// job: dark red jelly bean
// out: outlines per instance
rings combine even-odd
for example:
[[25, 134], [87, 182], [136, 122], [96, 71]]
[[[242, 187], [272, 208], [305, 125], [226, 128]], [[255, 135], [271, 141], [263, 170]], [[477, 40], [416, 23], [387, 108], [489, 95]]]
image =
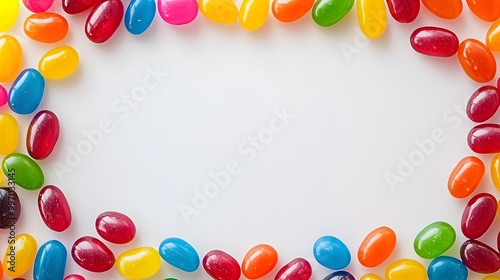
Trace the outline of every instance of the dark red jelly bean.
[[461, 247], [460, 252], [461, 258], [463, 263], [472, 271], [480, 273], [489, 274], [497, 272], [500, 268], [500, 254], [493, 249], [489, 246], [479, 241], [475, 240], [466, 240]]
[[77, 14], [87, 10], [94, 6], [100, 0], [62, 0], [62, 6], [64, 11], [69, 14]]
[[108, 211], [100, 214], [97, 218], [95, 224], [96, 230], [99, 235], [104, 239], [112, 243], [119, 244], [124, 244], [128, 243], [133, 240], [136, 234], [136, 229], [135, 225], [131, 219], [127, 215], [117, 212], [112, 211]]
[[500, 125], [496, 124], [481, 124], [472, 128], [467, 137], [469, 147], [473, 151], [480, 154], [499, 153], [500, 151]]
[[466, 111], [467, 115], [472, 121], [477, 122], [484, 122], [491, 118], [496, 112], [500, 104], [500, 94], [497, 88], [492, 86], [482, 86], [472, 94], [467, 104]]
[[416, 29], [411, 35], [410, 38], [410, 43], [413, 49], [417, 52], [425, 55], [441, 57], [449, 57], [454, 55], [458, 52], [459, 44], [458, 37], [451, 31], [443, 28], [427, 26]]
[[104, 272], [110, 270], [114, 266], [115, 262], [115, 258], [113, 252], [102, 242], [98, 239], [90, 236], [86, 236], [80, 238], [76, 240], [72, 247], [71, 254], [73, 259], [78, 265], [87, 270], [93, 272]]
[[500, 231], [497, 236], [497, 248], [500, 252]]
[[57, 232], [61, 232], [67, 229], [71, 224], [72, 220], [72, 216], [69, 204], [63, 192], [57, 187], [52, 185], [48, 185], [43, 188], [40, 192], [38, 198], [38, 206], [40, 214], [42, 219], [49, 229]]
[[480, 193], [470, 199], [466, 206], [462, 216], [461, 224], [461, 228], [463, 233], [467, 238], [472, 239], [476, 239], [480, 237], [488, 230], [492, 223], [496, 215], [497, 209], [497, 202], [494, 196], [486, 193]]
[[420, 10], [420, 0], [387, 0], [387, 5], [391, 15], [395, 20], [401, 23], [410, 23], [414, 21], [418, 15]]
[[207, 253], [203, 259], [203, 266], [206, 272], [213, 278], [217, 280], [236, 280], [240, 279], [241, 269], [237, 261], [233, 257], [226, 253], [222, 251], [218, 250], [214, 250]]
[[120, 25], [122, 21], [124, 13], [124, 9], [123, 4], [120, 0], [104, 0], [97, 5], [91, 12], [88, 17], [85, 24], [85, 32], [89, 40], [95, 43], [102, 43], [107, 41], [115, 32]]
[[59, 134], [59, 121], [57, 117], [53, 112], [46, 110], [42, 110], [35, 115], [28, 128], [26, 143], [28, 152], [31, 157], [35, 159], [40, 160], [47, 158], [52, 152], [58, 140]]
[[337, 271], [330, 274], [323, 278], [323, 280], [355, 280], [355, 278], [351, 273], [344, 271]]
[[281, 268], [278, 272], [274, 279], [277, 280], [310, 280], [312, 273], [312, 268], [309, 262], [302, 258], [296, 258], [291, 261]]
[[8, 229], [17, 222], [21, 213], [21, 203], [19, 198], [14, 188], [15, 187], [8, 188], [3, 186], [0, 190], [0, 229]]

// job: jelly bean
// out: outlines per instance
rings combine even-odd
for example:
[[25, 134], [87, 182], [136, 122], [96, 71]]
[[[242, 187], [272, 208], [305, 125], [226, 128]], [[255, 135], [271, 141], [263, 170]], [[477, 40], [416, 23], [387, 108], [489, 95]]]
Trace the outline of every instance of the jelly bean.
[[282, 22], [292, 22], [297, 20], [301, 18], [312, 8], [314, 4], [314, 0], [273, 0], [271, 8], [273, 14], [276, 19]]
[[312, 268], [310, 264], [306, 259], [302, 258], [295, 258], [280, 269], [273, 280], [309, 280], [312, 275]]
[[390, 13], [393, 18], [397, 21], [401, 23], [410, 23], [414, 21], [418, 15], [420, 10], [420, 1], [416, 0], [387, 0], [387, 5]]
[[230, 255], [222, 251], [218, 250], [214, 250], [207, 253], [203, 259], [203, 266], [206, 272], [213, 278], [217, 280], [236, 280], [240, 279], [241, 271], [240, 267], [237, 261]]
[[466, 39], [459, 45], [458, 54], [459, 61], [463, 69], [470, 78], [475, 81], [481, 83], [485, 83], [491, 81], [495, 77], [496, 71], [496, 62], [494, 57], [490, 49], [486, 47], [483, 43], [477, 40], [473, 39]]
[[323, 266], [333, 270], [339, 270], [344, 268], [348, 266], [351, 260], [351, 256], [348, 248], [342, 241], [335, 237], [331, 236], [325, 236], [318, 238], [313, 247], [313, 253], [316, 260]]
[[78, 14], [89, 9], [93, 7], [99, 2], [101, 1], [97, 0], [62, 0], [62, 6], [64, 11], [69, 14]]
[[79, 62], [79, 57], [78, 53], [74, 48], [67, 46], [60, 46], [48, 51], [39, 61], [38, 68], [43, 77], [54, 80], [64, 78], [70, 75], [77, 69]]
[[438, 221], [430, 224], [420, 231], [417, 235], [414, 241], [414, 249], [417, 254], [421, 257], [427, 259], [432, 259], [438, 257], [452, 247], [456, 239], [456, 233], [452, 226], [445, 222]]
[[351, 274], [349, 272], [343, 271], [337, 271], [330, 274], [323, 278], [323, 280], [355, 280], [355, 277]]
[[425, 268], [422, 264], [417, 261], [410, 259], [402, 259], [396, 261], [392, 263], [386, 268], [385, 272], [385, 276], [386, 280], [410, 280], [408, 279], [417, 280], [427, 280], [427, 273]]
[[38, 196], [38, 208], [42, 219], [48, 228], [52, 230], [57, 232], [61, 232], [67, 229], [71, 225], [72, 217], [71, 210], [68, 202], [63, 192], [57, 187], [52, 185], [48, 185], [43, 188], [40, 192]]
[[313, 19], [318, 25], [326, 27], [331, 26], [338, 22], [345, 17], [354, 5], [354, 0], [317, 0], [314, 5], [312, 9], [312, 15]]
[[457, 36], [451, 31], [443, 28], [428, 26], [424, 27], [421, 27], [417, 29], [411, 34], [410, 39], [410, 43], [413, 49], [417, 52], [421, 54], [432, 56], [441, 57], [449, 57], [454, 55], [457, 53], [459, 46], [459, 41]]
[[500, 4], [495, 0], [466, 0], [468, 6], [473, 13], [475, 15], [479, 18], [485, 21], [490, 22], [497, 21], [500, 17]]
[[26, 140], [27, 150], [30, 156], [34, 159], [41, 160], [47, 158], [52, 152], [58, 140], [60, 127], [58, 118], [54, 113], [48, 110], [41, 110], [33, 118], [28, 127]]
[[147, 30], [153, 21], [155, 15], [156, 9], [156, 5], [154, 0], [132, 0], [129, 4], [125, 13], [125, 26], [128, 31], [132, 34], [137, 35], [141, 34]]
[[118, 212], [112, 211], [102, 212], [96, 219], [95, 224], [96, 232], [104, 239], [109, 242], [116, 244], [124, 244], [128, 243], [134, 239], [136, 233], [136, 229], [135, 225], [131, 219], [126, 215]]
[[63, 279], [66, 280], [84, 280], [86, 279], [82, 276], [77, 274], [72, 274], [67, 276]]
[[6, 90], [1, 84], [0, 86], [0, 107], [1, 107], [7, 103], [8, 99], [8, 95]]
[[485, 167], [482, 161], [478, 158], [474, 156], [467, 156], [459, 161], [459, 162], [452, 171], [448, 180], [448, 189], [451, 195], [456, 198], [464, 198], [470, 195], [476, 189], [480, 182], [483, 177], [485, 171]]
[[173, 25], [182, 25], [187, 24], [193, 21], [197, 17], [198, 13], [198, 3], [194, 0], [158, 0], [158, 10], [161, 18], [166, 22]]
[[493, 249], [489, 246], [479, 241], [475, 240], [466, 240], [462, 245], [460, 249], [460, 253], [462, 261], [470, 270], [480, 273], [489, 274], [497, 272], [500, 268], [500, 254]]
[[463, 9], [463, 5], [462, 0], [422, 0], [423, 5], [432, 13], [437, 16], [444, 19], [454, 19], [458, 17], [461, 13]]
[[30, 38], [35, 41], [43, 43], [55, 43], [60, 41], [64, 39], [68, 33], [69, 25], [66, 19], [62, 16], [56, 13], [50, 12], [44, 12], [31, 15], [27, 17], [24, 23], [24, 33]]
[[496, 87], [490, 86], [483, 86], [476, 90], [470, 98], [467, 104], [466, 109], [467, 116], [474, 122], [484, 122], [491, 118], [496, 112], [500, 104], [500, 93]]
[[269, 11], [269, 0], [244, 0], [241, 5], [239, 13], [239, 20], [241, 25], [244, 29], [252, 31], [260, 28], [266, 21]]
[[362, 32], [364, 33], [366, 37], [373, 39], [379, 38], [385, 31], [387, 24], [387, 18], [385, 5], [384, 0], [357, 0], [356, 3], [358, 18], [358, 22]]
[[4, 187], [0, 188], [0, 229], [7, 229], [16, 224], [20, 216], [22, 207], [21, 208], [21, 203], [19, 198], [13, 186], [8, 187], [10, 188]]
[[3, 173], [8, 177], [14, 169], [13, 181], [19, 186], [24, 188], [28, 190], [36, 190], [42, 187], [44, 180], [44, 176], [42, 171], [39, 165], [33, 160], [29, 157], [23, 154], [19, 153], [11, 153], [4, 158], [2, 163], [2, 167]]
[[63, 279], [66, 265], [67, 253], [66, 249], [62, 243], [56, 240], [49, 240], [40, 247], [36, 255], [33, 271], [33, 276], [34, 280]]
[[22, 60], [22, 49], [17, 39], [9, 35], [2, 35], [0, 38], [0, 65], [3, 65], [0, 68], [0, 82], [7, 82], [13, 80], [19, 72]]
[[175, 237], [171, 237], [166, 239], [162, 241], [159, 247], [159, 251], [161, 258], [171, 265], [181, 270], [188, 272], [192, 272], [196, 271], [199, 267], [200, 261], [199, 256], [197, 252], [190, 244], [183, 240]]
[[494, 196], [486, 193], [480, 193], [473, 197], [467, 204], [465, 208], [462, 216], [461, 225], [462, 232], [467, 238], [472, 239], [476, 239], [482, 236], [488, 229], [491, 225], [496, 215], [497, 209], [497, 202]]
[[35, 69], [30, 68], [21, 72], [16, 79], [13, 84], [9, 92], [9, 99], [8, 103], [11, 110], [16, 113], [21, 114], [30, 114], [35, 111], [38, 107], [42, 99], [45, 88], [45, 81], [42, 75]]
[[498, 20], [492, 24], [488, 30], [487, 33], [485, 42], [489, 49], [493, 51], [500, 51], [500, 20]]
[[374, 230], [368, 234], [362, 242], [358, 250], [358, 259], [361, 264], [366, 267], [375, 267], [383, 263], [391, 254], [395, 248], [396, 244], [396, 235], [393, 230], [386, 226], [382, 226]]
[[71, 250], [71, 254], [74, 261], [82, 268], [92, 272], [104, 272], [110, 270], [114, 266], [115, 262], [115, 258], [113, 252], [102, 242], [98, 239], [90, 236], [85, 236], [76, 240], [73, 245]]
[[500, 280], [500, 276], [493, 275], [490, 275], [483, 277], [482, 280]]
[[32, 266], [37, 252], [37, 243], [33, 236], [23, 233], [22, 234], [18, 234], [12, 239], [8, 239], [8, 245], [4, 256], [3, 263], [3, 270], [8, 276], [13, 277], [17, 277], [21, 276], [27, 272]]
[[39, 13], [46, 12], [52, 5], [54, 1], [55, 0], [23, 0], [23, 3], [27, 9], [34, 13]]
[[201, 0], [198, 2], [198, 6], [201, 13], [208, 19], [218, 23], [231, 24], [237, 21], [239, 14], [238, 10], [235, 4], [232, 0]]
[[19, 0], [4, 0], [0, 1], [0, 32], [4, 32], [10, 29], [14, 24], [17, 18], [19, 11], [20, 5]]
[[455, 258], [447, 256], [440, 256], [432, 261], [429, 265], [427, 275], [428, 273], [429, 280], [467, 280], [468, 275], [468, 271], [465, 265], [459, 260]]
[[17, 147], [18, 137], [19, 132], [17, 120], [10, 114], [5, 113], [0, 115], [0, 155], [7, 155], [15, 151], [16, 147]]
[[482, 154], [496, 153], [500, 153], [500, 125], [494, 124], [481, 124], [472, 128], [468, 135], [468, 144], [472, 151]]
[[153, 248], [149, 247], [142, 247], [126, 251], [119, 255], [116, 261], [116, 268], [119, 273], [125, 278], [130, 279], [143, 279], [151, 277], [156, 274], [159, 270], [161, 265], [161, 258], [157, 250]]
[[249, 279], [257, 279], [261, 278], [266, 275], [273, 270], [276, 265], [278, 261], [278, 255], [275, 249], [271, 246], [267, 244], [261, 244], [253, 247], [247, 252], [242, 261], [241, 270], [244, 276]]
[[379, 276], [375, 274], [371, 273], [367, 274], [366, 274], [361, 277], [360, 280], [381, 280], [383, 279]]
[[85, 34], [89, 40], [95, 43], [101, 43], [105, 42], [110, 39], [112, 35], [116, 32], [123, 18], [124, 13], [124, 9], [123, 4], [120, 0], [105, 0], [100, 2], [96, 5], [90, 13], [86, 21], [85, 26]]

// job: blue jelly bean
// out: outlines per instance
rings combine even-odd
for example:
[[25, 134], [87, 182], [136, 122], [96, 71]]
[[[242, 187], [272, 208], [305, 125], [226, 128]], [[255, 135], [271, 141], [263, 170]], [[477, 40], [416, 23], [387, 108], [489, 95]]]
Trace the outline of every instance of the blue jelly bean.
[[43, 244], [39, 249], [36, 255], [33, 271], [33, 276], [34, 280], [63, 280], [65, 272], [67, 253], [65, 246], [60, 242], [56, 240], [50, 240]]
[[30, 68], [21, 72], [13, 83], [9, 92], [8, 101], [9, 106], [12, 111], [19, 114], [29, 114], [35, 111], [39, 105], [42, 99], [45, 87], [45, 80], [38, 70]]
[[344, 268], [348, 266], [351, 260], [351, 256], [348, 248], [342, 241], [335, 237], [331, 236], [323, 236], [318, 239], [315, 243], [313, 247], [313, 253], [316, 260], [323, 266], [333, 270], [339, 270]]
[[181, 270], [188, 272], [192, 272], [197, 270], [200, 264], [199, 256], [197, 252], [190, 244], [183, 240], [175, 237], [171, 237], [166, 239], [162, 241], [159, 247], [159, 252], [163, 260], [164, 260], [171, 265]]
[[468, 276], [468, 271], [465, 265], [459, 260], [455, 258], [447, 256], [440, 256], [435, 259], [429, 264], [428, 271], [428, 276], [430, 280], [466, 280]]
[[148, 29], [152, 22], [154, 18], [156, 10], [156, 5], [154, 0], [132, 0], [129, 4], [125, 14], [125, 24], [126, 28], [131, 34], [138, 35], [144, 32]]
[[323, 280], [356, 280], [354, 276], [350, 273], [346, 271], [336, 271], [338, 272], [334, 272], [326, 276]]

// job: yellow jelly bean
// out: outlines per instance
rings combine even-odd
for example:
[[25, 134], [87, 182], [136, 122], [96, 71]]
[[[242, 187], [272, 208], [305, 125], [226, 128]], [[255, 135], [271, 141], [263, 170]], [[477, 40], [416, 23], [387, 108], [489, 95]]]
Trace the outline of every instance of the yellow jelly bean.
[[35, 239], [31, 235], [27, 234], [19, 234], [13, 239], [7, 239], [8, 245], [4, 256], [3, 263], [3, 269], [6, 274], [11, 277], [19, 277], [24, 274], [30, 269], [33, 264], [37, 251], [37, 243]]
[[61, 46], [53, 49], [47, 52], [41, 59], [38, 65], [39, 72], [47, 79], [60, 79], [64, 78], [68, 76], [74, 72], [78, 66], [79, 62], [79, 56], [76, 50], [71, 47], [67, 46]]
[[483, 278], [481, 279], [484, 280], [500, 280], [500, 276], [493, 275], [490, 275], [486, 276]]
[[493, 159], [492, 159], [490, 171], [491, 171], [491, 176], [495, 186], [499, 191], [500, 189], [500, 154], [496, 154], [498, 155], [495, 155]]
[[427, 273], [426, 269], [422, 264], [417, 261], [410, 259], [402, 259], [392, 263], [386, 268], [385, 272], [385, 276], [386, 280], [427, 280]]
[[230, 24], [235, 23], [239, 15], [238, 10], [233, 0], [199, 0], [199, 9], [202, 14], [208, 19], [219, 23]]
[[268, 16], [269, 6], [269, 0], [244, 0], [240, 8], [239, 17], [240, 24], [247, 30], [256, 30], [260, 28], [265, 22]]
[[375, 274], [371, 273], [370, 273], [368, 274], [367, 274], [361, 277], [360, 280], [381, 280], [383, 279], [379, 276]]
[[0, 32], [4, 32], [10, 29], [14, 24], [18, 16], [20, 5], [20, 0], [1, 0], [0, 3]]
[[356, 3], [359, 24], [362, 31], [368, 38], [375, 39], [381, 36], [385, 31], [387, 24], [387, 14], [384, 0], [357, 0]]
[[22, 57], [22, 49], [17, 39], [9, 35], [2, 35], [0, 38], [0, 82], [7, 82], [13, 80], [19, 73], [21, 65]]
[[500, 51], [500, 20], [499, 20], [495, 22], [491, 25], [491, 26], [487, 32], [486, 39], [486, 45], [493, 51]]
[[18, 138], [18, 124], [16, 120], [12, 115], [5, 113], [0, 114], [0, 155], [7, 155], [15, 151], [17, 146]]
[[134, 249], [126, 251], [119, 255], [116, 261], [116, 269], [124, 278], [129, 279], [143, 279], [151, 277], [159, 271], [161, 264], [161, 258], [159, 252], [155, 249], [151, 247], [142, 247]]

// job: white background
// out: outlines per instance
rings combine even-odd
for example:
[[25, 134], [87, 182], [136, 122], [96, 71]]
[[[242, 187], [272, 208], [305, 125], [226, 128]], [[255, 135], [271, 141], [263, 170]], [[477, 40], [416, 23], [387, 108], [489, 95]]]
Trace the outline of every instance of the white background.
[[[457, 243], [445, 254], [459, 257], [459, 247], [465, 240], [460, 231], [460, 219], [467, 200], [454, 200], [447, 191], [448, 175], [462, 157], [472, 154], [466, 143], [466, 135], [473, 124], [462, 115], [464, 101], [480, 86], [470, 80], [461, 69], [457, 58], [432, 58], [417, 54], [410, 48], [409, 37], [414, 29], [424, 25], [442, 26], [455, 31], [461, 40], [472, 37], [483, 41], [489, 25], [474, 17], [466, 6], [458, 20], [450, 21], [435, 18], [422, 5], [420, 15], [413, 24], [399, 24], [388, 15], [388, 26], [384, 36], [374, 41], [363, 40], [357, 21], [355, 8], [337, 25], [327, 28], [316, 26], [309, 13], [299, 21], [287, 24], [278, 22], [270, 13], [266, 24], [257, 32], [246, 32], [238, 23], [228, 26], [210, 22], [200, 14], [194, 22], [185, 26], [169, 26], [157, 15], [151, 27], [141, 36], [132, 36], [122, 25], [110, 41], [100, 45], [91, 43], [84, 35], [85, 15], [69, 16], [64, 14], [57, 0], [51, 10], [65, 15], [70, 23], [70, 33], [64, 41], [51, 45], [32, 42], [22, 32], [22, 23], [29, 13], [23, 6], [19, 19], [9, 34], [16, 35], [23, 47], [23, 68], [35, 67], [45, 51], [60, 45], [71, 45], [79, 51], [81, 62], [78, 70], [66, 80], [48, 81], [40, 109], [50, 109], [60, 117], [61, 135], [54, 153], [40, 164], [46, 175], [46, 184], [54, 184], [64, 191], [72, 207], [73, 223], [65, 233], [54, 233], [42, 223], [36, 204], [38, 192], [17, 188], [24, 207], [16, 231], [31, 233], [41, 245], [49, 239], [62, 240], [69, 252], [74, 241], [84, 235], [97, 236], [94, 226], [95, 219], [102, 211], [113, 210], [122, 212], [133, 218], [138, 230], [133, 243], [122, 246], [110, 245], [116, 256], [126, 250], [142, 246], [157, 247], [164, 238], [175, 236], [183, 238], [194, 246], [202, 258], [209, 250], [222, 249], [240, 261], [250, 248], [261, 243], [271, 244], [279, 252], [279, 263], [267, 279], [272, 279], [280, 267], [298, 256], [309, 259], [313, 267], [313, 279], [320, 279], [332, 272], [316, 263], [312, 255], [312, 247], [316, 239], [324, 235], [333, 235], [344, 241], [351, 251], [352, 262], [346, 269], [359, 278], [368, 271], [382, 274], [388, 263], [401, 258], [415, 258], [427, 266], [430, 261], [420, 259], [413, 250], [413, 239], [422, 228], [435, 221], [447, 221], [457, 229]], [[399, 244], [390, 258], [377, 269], [369, 270], [361, 267], [356, 258], [357, 250], [366, 233], [382, 225], [390, 226], [397, 234]], [[180, 204], [192, 205], [195, 189], [200, 190], [211, 181], [210, 172], [222, 171], [231, 160], [239, 162], [243, 171], [203, 209], [187, 223], [179, 210]], [[429, 138], [435, 129], [441, 129], [446, 137], [403, 182], [391, 189], [384, 178], [386, 172], [397, 173], [401, 160], [420, 148], [414, 143]], [[238, 152], [238, 146], [268, 127], [274, 109], [284, 110], [296, 117], [252, 160]], [[141, 84], [148, 71], [157, 67], [169, 75], [124, 117], [112, 110], [112, 104]], [[84, 132], [98, 128], [102, 119], [110, 119], [114, 128], [75, 167], [68, 164], [68, 155], [86, 140]], [[190, 275], [163, 263], [161, 270], [151, 279], [210, 279], [202, 268]], [[114, 269], [104, 274], [92, 274], [78, 267], [69, 256], [66, 273], [82, 273], [88, 279], [122, 279]], [[19, 116], [20, 136], [18, 151], [25, 152], [25, 135], [31, 116]], [[497, 220], [482, 240], [494, 246], [500, 224]], [[487, 173], [477, 192], [489, 191], [498, 196]], [[72, 171], [58, 176], [54, 168], [59, 164], [68, 166]], [[346, 57], [340, 46], [356, 47], [356, 53]], [[488, 172], [491, 157], [483, 155]], [[6, 240], [8, 232], [3, 230], [1, 240]], [[0, 242], [0, 250], [5, 251], [6, 242]], [[9, 112], [8, 107], [2, 107], [0, 112]], [[473, 273], [470, 279], [481, 279]]]

